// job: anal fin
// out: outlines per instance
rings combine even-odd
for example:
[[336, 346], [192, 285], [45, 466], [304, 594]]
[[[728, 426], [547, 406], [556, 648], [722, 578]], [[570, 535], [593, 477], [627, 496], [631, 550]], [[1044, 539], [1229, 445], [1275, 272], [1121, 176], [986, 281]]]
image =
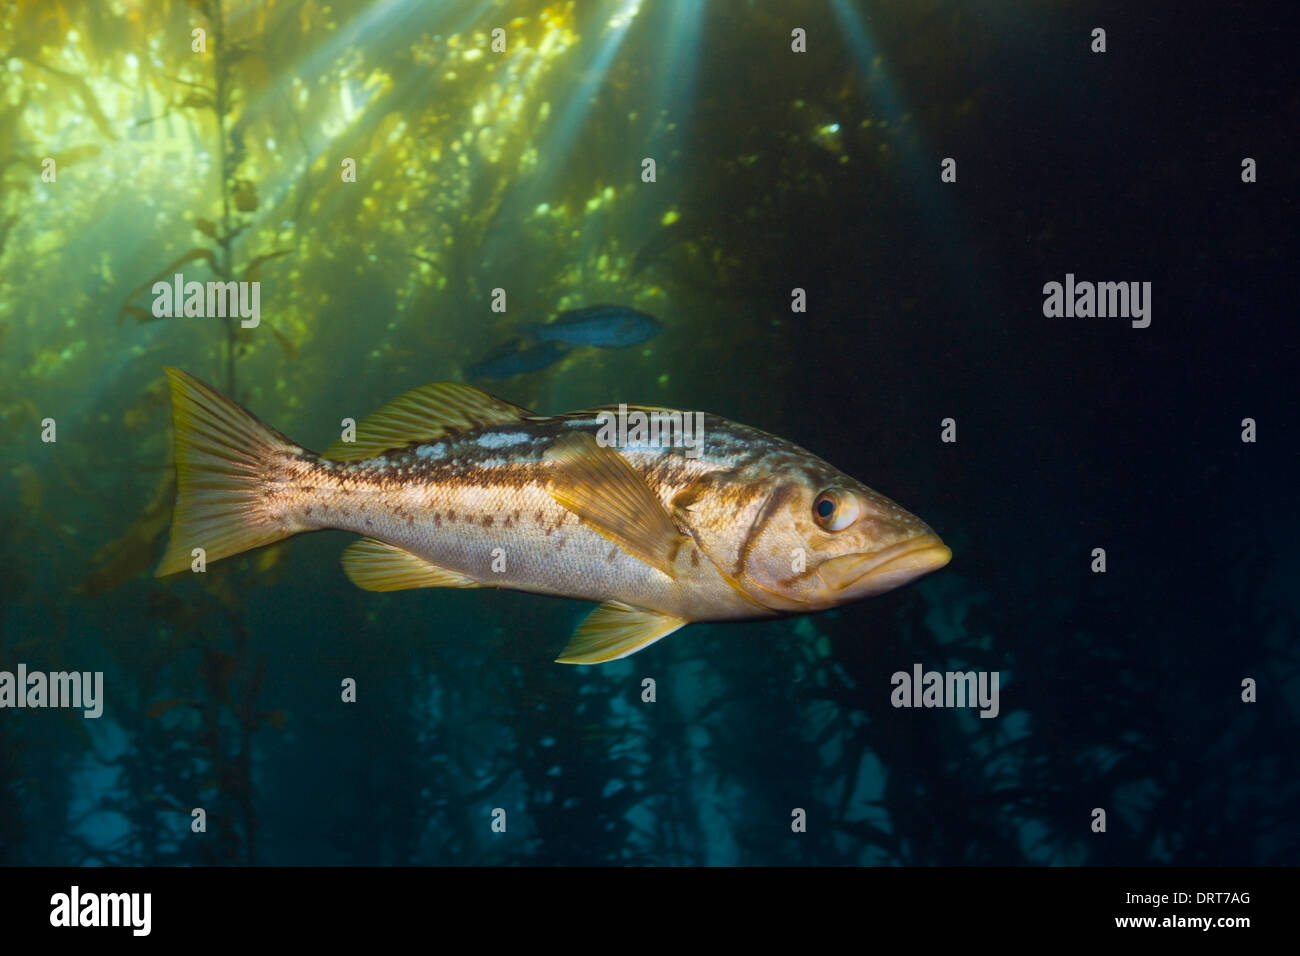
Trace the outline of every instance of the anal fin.
[[556, 663], [587, 664], [602, 663], [626, 657], [673, 633], [691, 621], [655, 611], [636, 608], [617, 602], [606, 602], [595, 609], [579, 626], [559, 657]]
[[426, 587], [478, 588], [484, 586], [464, 574], [435, 565], [408, 551], [371, 538], [363, 538], [346, 548], [342, 557], [343, 569], [351, 581], [360, 588], [372, 591], [390, 591]]

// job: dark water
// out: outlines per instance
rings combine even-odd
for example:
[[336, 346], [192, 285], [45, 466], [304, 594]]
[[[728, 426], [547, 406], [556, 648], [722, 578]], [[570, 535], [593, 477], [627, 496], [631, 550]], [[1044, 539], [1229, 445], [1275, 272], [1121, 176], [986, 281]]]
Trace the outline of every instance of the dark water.
[[[27, 863], [1294, 864], [1299, 860], [1296, 431], [1293, 163], [1297, 110], [1291, 42], [1265, 5], [926, 2], [344, 3], [269, 3], [209, 20], [182, 3], [143, 13], [59, 2], [0, 4], [0, 230], [0, 669], [102, 671], [103, 716], [62, 709], [0, 710], [0, 862]], [[409, 387], [459, 378], [527, 313], [550, 313], [613, 302], [656, 315], [664, 332], [636, 348], [578, 350], [546, 369], [494, 383], [493, 392], [545, 414], [621, 401], [708, 410], [788, 437], [918, 513], [953, 547], [949, 567], [909, 587], [823, 615], [749, 624], [693, 625], [629, 659], [589, 669], [551, 663], [589, 605], [510, 592], [427, 590], [374, 594], [351, 587], [337, 560], [351, 536], [329, 531], [211, 566], [203, 577], [152, 578], [171, 516], [170, 427], [162, 367], [175, 364], [219, 386], [310, 448]], [[151, 315], [153, 279], [260, 280], [260, 325]], [[999, 710], [893, 707], [891, 675], [913, 669], [999, 674]], [[1149, 327], [1121, 318], [1044, 317], [1044, 283], [1151, 282]], [[190, 51], [193, 26], [207, 25], [208, 53]], [[1242, 183], [1242, 158], [1258, 162], [1258, 182]], [[492, 28], [506, 29], [507, 52], [490, 51]], [[1105, 54], [1089, 51], [1096, 26], [1107, 29]], [[58, 159], [56, 182], [40, 180], [45, 156]], [[793, 28], [807, 31], [807, 53], [791, 52]]]

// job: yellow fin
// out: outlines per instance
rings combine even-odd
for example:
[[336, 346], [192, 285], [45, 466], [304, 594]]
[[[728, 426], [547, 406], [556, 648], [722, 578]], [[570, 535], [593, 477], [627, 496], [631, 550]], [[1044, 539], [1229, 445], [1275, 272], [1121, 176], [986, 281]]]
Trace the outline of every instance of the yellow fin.
[[442, 587], [475, 588], [484, 586], [466, 575], [435, 565], [405, 550], [371, 538], [362, 538], [345, 549], [342, 559], [344, 571], [352, 582], [359, 587], [371, 591], [392, 591], [424, 587]]
[[547, 489], [551, 497], [603, 536], [630, 554], [675, 579], [674, 562], [679, 548], [686, 540], [648, 484], [616, 450], [598, 445], [587, 433], [574, 432], [556, 442], [544, 456], [554, 464], [555, 470]]
[[457, 383], [435, 383], [410, 390], [369, 415], [357, 425], [355, 441], [347, 443], [340, 438], [324, 452], [324, 457], [338, 461], [359, 461], [408, 444], [430, 441], [458, 432], [488, 425], [521, 421], [531, 416], [527, 410], [489, 395], [473, 387]]
[[165, 368], [169, 380], [173, 412], [177, 492], [169, 543], [155, 575], [162, 576], [191, 569], [194, 548], [203, 548], [209, 562], [281, 540], [303, 530], [286, 524], [267, 503], [271, 488], [302, 449], [220, 392], [178, 368]]
[[636, 608], [616, 602], [606, 602], [595, 609], [579, 626], [556, 662], [575, 664], [593, 664], [606, 662], [626, 657], [669, 635], [689, 623], [688, 620], [658, 612]]

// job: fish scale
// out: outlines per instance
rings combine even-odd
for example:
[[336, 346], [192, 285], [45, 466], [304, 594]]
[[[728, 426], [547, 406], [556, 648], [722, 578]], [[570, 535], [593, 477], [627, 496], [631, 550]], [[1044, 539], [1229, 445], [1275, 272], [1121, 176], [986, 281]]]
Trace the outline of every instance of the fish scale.
[[[482, 447], [481, 437], [517, 429], [511, 426], [468, 432], [447, 446], [444, 460], [418, 455], [429, 444], [357, 465], [341, 466], [321, 459], [306, 479], [314, 489], [287, 508], [283, 520], [301, 530], [339, 529], [371, 536], [469, 576], [485, 586], [505, 587], [595, 601], [615, 600], [707, 620], [711, 612], [733, 612], [747, 607], [692, 543], [680, 556], [677, 582], [622, 550], [557, 504], [547, 490], [550, 475], [544, 456], [561, 435], [576, 431], [595, 437], [598, 427], [557, 420], [528, 423], [533, 432], [511, 461], [500, 460], [505, 448]], [[691, 460], [673, 449], [628, 450], [624, 455], [656, 491], [665, 508], [697, 475], [733, 466], [735, 461]], [[495, 549], [501, 549], [505, 571], [492, 570]]]

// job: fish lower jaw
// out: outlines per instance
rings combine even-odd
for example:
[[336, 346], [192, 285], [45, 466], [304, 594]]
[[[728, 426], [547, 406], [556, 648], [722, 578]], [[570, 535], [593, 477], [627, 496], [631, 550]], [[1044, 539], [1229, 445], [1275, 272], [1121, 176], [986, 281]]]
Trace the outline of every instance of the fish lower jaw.
[[838, 597], [837, 603], [868, 597], [891, 590], [947, 565], [953, 554], [937, 535], [928, 533], [917, 536], [892, 547], [868, 554], [843, 556], [824, 563], [817, 571], [832, 595]]

